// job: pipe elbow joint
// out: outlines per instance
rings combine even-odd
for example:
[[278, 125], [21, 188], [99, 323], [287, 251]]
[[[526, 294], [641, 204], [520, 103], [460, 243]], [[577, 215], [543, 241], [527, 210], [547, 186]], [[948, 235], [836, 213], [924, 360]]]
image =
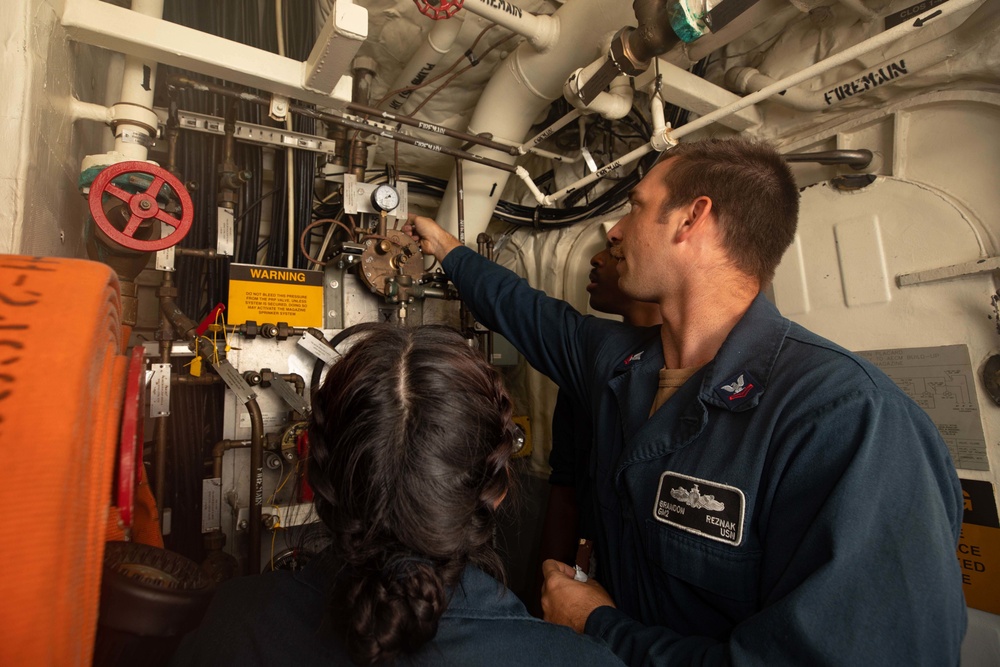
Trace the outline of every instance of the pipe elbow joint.
[[724, 81], [727, 88], [734, 92], [744, 94], [751, 91], [751, 81], [754, 77], [760, 75], [759, 71], [751, 67], [734, 67], [726, 71]]
[[536, 31], [529, 37], [529, 41], [536, 50], [540, 52], [544, 52], [550, 49], [559, 41], [560, 35], [560, 22], [557, 16], [543, 14], [536, 16]]
[[563, 96], [570, 104], [585, 114], [596, 113], [609, 120], [617, 120], [627, 115], [631, 109], [633, 100], [633, 90], [627, 76], [619, 76], [612, 82], [609, 92], [601, 92], [589, 104], [584, 102], [581, 96], [581, 89], [603, 62], [599, 60], [587, 67], [578, 69], [568, 77], [563, 87]]
[[659, 153], [669, 150], [679, 143], [671, 134], [671, 128], [669, 124], [662, 131], [653, 133], [650, 142], [650, 146]]

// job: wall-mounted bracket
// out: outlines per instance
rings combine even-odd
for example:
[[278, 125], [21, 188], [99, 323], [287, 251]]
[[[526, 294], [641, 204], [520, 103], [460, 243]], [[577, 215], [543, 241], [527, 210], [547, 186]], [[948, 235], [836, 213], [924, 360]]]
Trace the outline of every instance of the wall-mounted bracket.
[[944, 267], [906, 274], [901, 274], [896, 277], [896, 282], [899, 287], [903, 287], [953, 278], [980, 274], [1000, 270], [1000, 257], [991, 257]]

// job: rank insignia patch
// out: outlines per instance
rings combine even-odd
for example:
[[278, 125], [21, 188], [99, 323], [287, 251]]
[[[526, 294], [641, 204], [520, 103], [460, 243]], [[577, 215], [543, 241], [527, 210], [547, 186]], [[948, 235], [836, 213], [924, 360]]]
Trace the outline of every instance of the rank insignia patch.
[[726, 403], [730, 405], [737, 405], [744, 402], [759, 393], [760, 387], [753, 377], [746, 370], [741, 372], [717, 386], [715, 389], [716, 394]]
[[741, 543], [745, 510], [745, 498], [743, 492], [738, 488], [668, 471], [662, 474], [653, 510], [654, 518], [658, 521], [707, 538], [736, 546]]

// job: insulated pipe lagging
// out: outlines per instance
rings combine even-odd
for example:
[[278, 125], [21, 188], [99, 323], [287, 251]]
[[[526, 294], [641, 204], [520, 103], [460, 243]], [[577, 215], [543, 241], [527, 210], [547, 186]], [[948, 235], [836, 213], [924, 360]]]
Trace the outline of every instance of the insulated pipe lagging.
[[[891, 83], [919, 71], [939, 64], [966, 52], [995, 31], [996, 16], [1000, 10], [1000, 2], [987, 1], [962, 22], [940, 37], [919, 46], [815, 92], [807, 91], [797, 88], [788, 88], [782, 95], [771, 98], [777, 102], [801, 111], [823, 111], [855, 97], [859, 97], [884, 84]], [[750, 67], [737, 67], [727, 71], [725, 77], [727, 88], [743, 94], [754, 93], [774, 84], [776, 80]]]
[[928, 13], [923, 14], [913, 23], [903, 23], [820, 61], [761, 90], [746, 96], [733, 103], [697, 118], [672, 131], [655, 132], [649, 144], [639, 147], [597, 172], [586, 176], [558, 191], [541, 199], [542, 203], [553, 204], [569, 193], [602, 177], [611, 166], [620, 166], [634, 161], [654, 150], [662, 152], [684, 137], [716, 122], [723, 118], [778, 94], [834, 68], [895, 41], [917, 30], [921, 30], [931, 21], [939, 21], [944, 16], [959, 12], [971, 6], [986, 4], [983, 0], [951, 0]]
[[[497, 140], [516, 145], [522, 142], [535, 119], [552, 101], [561, 95], [564, 82], [573, 71], [592, 62], [597, 52], [596, 46], [611, 32], [635, 20], [627, 3], [598, 0], [573, 0], [564, 4], [551, 16], [559, 22], [559, 37], [547, 51], [541, 52], [528, 43], [522, 43], [497, 69], [480, 98], [467, 130], [472, 134], [489, 133]], [[473, 241], [484, 231], [507, 182], [509, 174], [468, 160], [463, 166], [466, 238]], [[453, 233], [457, 233], [456, 187], [453, 172], [439, 211], [438, 221]], [[491, 149], [476, 147], [470, 152], [507, 164], [513, 164], [515, 157]]]
[[[425, 39], [389, 88], [390, 91], [402, 89], [419, 84], [428, 78], [437, 67], [444, 55], [448, 53], [454, 45], [463, 25], [464, 16], [461, 12], [450, 18], [434, 22]], [[394, 95], [382, 108], [405, 114], [413, 104], [406, 104], [412, 92], [407, 90]]]

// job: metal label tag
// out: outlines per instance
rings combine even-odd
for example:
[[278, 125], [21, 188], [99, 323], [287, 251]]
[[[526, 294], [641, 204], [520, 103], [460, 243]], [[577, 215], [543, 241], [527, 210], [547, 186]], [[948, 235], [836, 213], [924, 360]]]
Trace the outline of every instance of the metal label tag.
[[257, 396], [243, 377], [232, 365], [228, 360], [224, 360], [217, 365], [213, 365], [218, 374], [229, 388], [237, 397], [240, 402], [244, 404]]
[[209, 478], [202, 481], [202, 507], [201, 530], [202, 533], [221, 529], [221, 507], [222, 497], [221, 490], [222, 482], [221, 478]]
[[233, 256], [234, 252], [234, 214], [233, 210], [223, 206], [217, 207], [217, 254], [225, 256]]
[[155, 363], [151, 365], [151, 374], [149, 382], [150, 394], [149, 416], [152, 418], [170, 416], [171, 364]]
[[328, 365], [333, 364], [339, 355], [330, 346], [309, 334], [304, 334], [299, 339], [297, 344], [308, 352]]

